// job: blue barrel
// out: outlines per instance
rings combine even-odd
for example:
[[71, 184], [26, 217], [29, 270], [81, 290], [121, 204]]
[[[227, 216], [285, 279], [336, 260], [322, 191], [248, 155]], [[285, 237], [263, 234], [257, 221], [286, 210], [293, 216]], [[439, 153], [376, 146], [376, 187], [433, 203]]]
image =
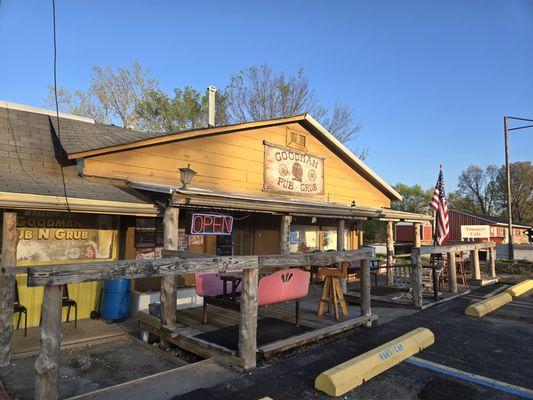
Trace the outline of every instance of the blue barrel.
[[123, 320], [127, 318], [129, 309], [130, 295], [130, 280], [126, 279], [122, 279], [118, 280], [105, 280], [102, 304], [101, 314], [104, 319], [111, 320]]

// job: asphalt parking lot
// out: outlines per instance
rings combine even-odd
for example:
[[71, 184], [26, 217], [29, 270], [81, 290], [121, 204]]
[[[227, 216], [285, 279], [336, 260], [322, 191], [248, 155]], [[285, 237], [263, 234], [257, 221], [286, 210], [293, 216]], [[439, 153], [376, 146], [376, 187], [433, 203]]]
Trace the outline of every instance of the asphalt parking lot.
[[[434, 307], [408, 317], [401, 318], [371, 329], [359, 330], [332, 341], [283, 358], [232, 381], [211, 388], [198, 390], [176, 398], [181, 400], [200, 399], [258, 399], [269, 397], [274, 400], [285, 399], [326, 399], [331, 397], [314, 390], [314, 379], [321, 372], [378, 346], [418, 327], [428, 327], [435, 335], [435, 344], [408, 360], [365, 383], [341, 397], [347, 399], [420, 399], [424, 400], [465, 399], [514, 399], [525, 398], [519, 394], [520, 389], [533, 390], [533, 293], [529, 293], [492, 314], [480, 319], [464, 316], [464, 310], [467, 305], [503, 288], [501, 284], [477, 289], [469, 295]], [[533, 391], [526, 394], [533, 398]]]

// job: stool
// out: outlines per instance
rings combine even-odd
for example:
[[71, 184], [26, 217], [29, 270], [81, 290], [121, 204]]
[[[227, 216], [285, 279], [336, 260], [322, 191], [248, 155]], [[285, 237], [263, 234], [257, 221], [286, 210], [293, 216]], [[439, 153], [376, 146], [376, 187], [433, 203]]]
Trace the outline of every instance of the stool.
[[325, 276], [324, 285], [318, 308], [318, 316], [323, 316], [326, 304], [328, 312], [330, 314], [331, 308], [329, 307], [333, 306], [335, 317], [338, 321], [339, 319], [338, 305], [340, 305], [343, 315], [348, 316], [348, 310], [344, 298], [340, 279], [342, 275], [342, 270], [335, 268], [321, 268], [319, 271], [319, 276]]

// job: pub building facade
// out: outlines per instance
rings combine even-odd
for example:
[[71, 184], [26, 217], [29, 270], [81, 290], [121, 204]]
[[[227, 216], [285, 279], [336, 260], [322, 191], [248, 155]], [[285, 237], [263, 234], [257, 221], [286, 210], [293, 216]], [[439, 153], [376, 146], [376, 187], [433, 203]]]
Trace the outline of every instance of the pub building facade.
[[[163, 244], [163, 218], [165, 207], [179, 208], [179, 250], [206, 254], [229, 255], [258, 255], [360, 248], [363, 237], [361, 222], [365, 220], [424, 222], [429, 216], [391, 210], [391, 202], [402, 198], [398, 193], [308, 114], [291, 117], [223, 126], [213, 126], [176, 133], [144, 133], [97, 123], [87, 118], [61, 114], [58, 122], [54, 112], [0, 101], [0, 151], [5, 156], [0, 159], [0, 206], [4, 212], [16, 212], [18, 233], [17, 264], [21, 269], [17, 282], [20, 303], [28, 308], [28, 326], [39, 325], [42, 288], [27, 288], [24, 267], [31, 265], [43, 265], [160, 257]], [[102, 283], [69, 284], [69, 297], [78, 302], [79, 318], [87, 318], [96, 307]], [[159, 277], [133, 280], [132, 291], [156, 293], [160, 287]], [[192, 276], [180, 278], [179, 285], [185, 287], [195, 284]]]

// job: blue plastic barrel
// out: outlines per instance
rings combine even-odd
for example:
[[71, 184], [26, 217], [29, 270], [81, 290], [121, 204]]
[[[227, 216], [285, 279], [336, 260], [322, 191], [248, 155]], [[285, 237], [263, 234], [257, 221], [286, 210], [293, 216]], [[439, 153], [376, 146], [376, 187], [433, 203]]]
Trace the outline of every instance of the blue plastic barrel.
[[123, 320], [127, 318], [129, 309], [130, 295], [130, 280], [126, 279], [122, 279], [118, 280], [109, 280], [105, 281], [104, 288], [102, 305], [101, 314], [104, 319], [111, 320]]

